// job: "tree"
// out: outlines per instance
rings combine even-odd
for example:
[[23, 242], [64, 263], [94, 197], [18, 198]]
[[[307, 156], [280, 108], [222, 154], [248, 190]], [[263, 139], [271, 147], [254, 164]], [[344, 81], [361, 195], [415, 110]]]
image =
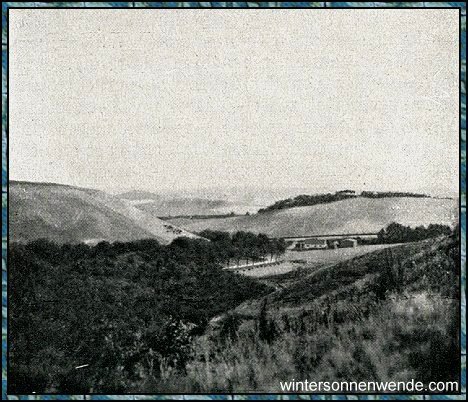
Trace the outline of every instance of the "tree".
[[413, 228], [393, 222], [384, 229], [381, 229], [378, 234], [379, 243], [394, 243], [418, 241], [443, 235], [448, 235], [452, 232], [449, 226], [437, 224], [430, 224], [426, 229], [424, 226], [420, 226]]

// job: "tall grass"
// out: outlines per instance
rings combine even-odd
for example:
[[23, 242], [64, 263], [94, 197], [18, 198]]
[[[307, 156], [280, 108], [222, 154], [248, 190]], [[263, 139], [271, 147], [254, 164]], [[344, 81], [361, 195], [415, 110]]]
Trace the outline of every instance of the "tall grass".
[[194, 345], [193, 360], [187, 365], [184, 383], [187, 391], [214, 392], [226, 391], [245, 392], [256, 391], [281, 392], [279, 381], [297, 380], [330, 381], [406, 381], [412, 379], [423, 381], [445, 380], [456, 378], [457, 368], [452, 368], [446, 363], [448, 356], [453, 356], [457, 349], [456, 334], [452, 325], [457, 311], [456, 303], [434, 294], [422, 294], [423, 304], [416, 298], [396, 297], [383, 304], [371, 316], [355, 320], [355, 306], [350, 305], [350, 319], [336, 323], [332, 317], [325, 317], [321, 325], [316, 325], [315, 314], [305, 313], [293, 318], [270, 318], [268, 323], [274, 327], [273, 341], [261, 336], [261, 325], [253, 321], [245, 322], [239, 330], [236, 339], [204, 336], [198, 339]]

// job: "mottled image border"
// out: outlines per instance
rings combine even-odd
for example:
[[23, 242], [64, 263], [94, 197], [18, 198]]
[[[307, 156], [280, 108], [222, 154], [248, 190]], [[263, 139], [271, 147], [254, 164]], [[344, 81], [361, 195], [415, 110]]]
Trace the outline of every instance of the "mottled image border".
[[[318, 399], [345, 400], [349, 399], [368, 400], [412, 399], [427, 400], [433, 399], [452, 400], [462, 400], [466, 398], [466, 232], [466, 6], [464, 2], [341, 2], [7, 2], [2, 4], [2, 399], [60, 400], [69, 399], [120, 399], [124, 400], [157, 399], [187, 400], [198, 399], [236, 400], [275, 399]], [[460, 107], [460, 190], [459, 194], [460, 204], [461, 258], [461, 357], [461, 395], [362, 395], [282, 395], [278, 394], [208, 395], [46, 395], [8, 395], [7, 390], [7, 273], [8, 226], [8, 58], [8, 9], [13, 8], [78, 8], [234, 8], [383, 8], [401, 8], [405, 7], [422, 8], [452, 8], [459, 9], [460, 17], [460, 64]]]

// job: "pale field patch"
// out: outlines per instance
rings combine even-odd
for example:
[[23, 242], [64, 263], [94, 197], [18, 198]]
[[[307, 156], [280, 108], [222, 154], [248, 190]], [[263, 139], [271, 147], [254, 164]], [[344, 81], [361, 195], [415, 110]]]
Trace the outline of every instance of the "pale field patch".
[[300, 268], [312, 269], [334, 264], [378, 250], [385, 248], [397, 246], [399, 244], [385, 244], [381, 245], [364, 245], [353, 248], [345, 248], [318, 250], [298, 251], [289, 250], [283, 255], [281, 264], [254, 268], [241, 272], [244, 275], [252, 277], [266, 277], [284, 274]]

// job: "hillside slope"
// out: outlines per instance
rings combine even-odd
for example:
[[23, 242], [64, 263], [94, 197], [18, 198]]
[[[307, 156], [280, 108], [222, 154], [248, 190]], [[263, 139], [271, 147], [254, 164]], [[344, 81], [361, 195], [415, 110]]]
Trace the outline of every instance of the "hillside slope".
[[358, 233], [372, 233], [377, 232], [391, 222], [396, 222], [409, 226], [427, 225], [433, 223], [452, 225], [457, 221], [457, 205], [456, 200], [429, 198], [396, 197], [392, 198], [369, 199], [365, 198], [348, 199], [327, 204], [292, 208], [247, 216], [212, 219], [174, 219], [170, 221], [174, 224], [190, 231], [197, 232], [207, 229], [220, 230], [232, 232], [243, 230], [257, 233], [261, 232], [270, 236], [279, 237], [327, 234]]
[[195, 341], [193, 362], [186, 367], [186, 379], [179, 379], [179, 384], [189, 384], [187, 393], [194, 389], [209, 392], [220, 389], [235, 389], [245, 393], [255, 384], [257, 390], [265, 392], [281, 392], [278, 378], [312, 378], [317, 381], [334, 381], [351, 378], [355, 381], [409, 381], [415, 377], [425, 383], [432, 381], [459, 381], [459, 363], [454, 364], [450, 357], [459, 356], [459, 254], [458, 250], [459, 238], [453, 235], [378, 251], [346, 261], [300, 277], [290, 285], [256, 300], [247, 301], [232, 311], [211, 321], [209, 330]]
[[101, 240], [114, 241], [127, 241], [145, 238], [154, 238], [163, 244], [167, 244], [179, 236], [196, 237], [192, 234], [160, 220], [136, 208], [129, 203], [100, 191], [54, 184], [19, 182], [10, 182], [9, 205], [10, 240], [15, 241], [28, 241], [40, 238], [46, 238], [60, 243], [93, 242]]

